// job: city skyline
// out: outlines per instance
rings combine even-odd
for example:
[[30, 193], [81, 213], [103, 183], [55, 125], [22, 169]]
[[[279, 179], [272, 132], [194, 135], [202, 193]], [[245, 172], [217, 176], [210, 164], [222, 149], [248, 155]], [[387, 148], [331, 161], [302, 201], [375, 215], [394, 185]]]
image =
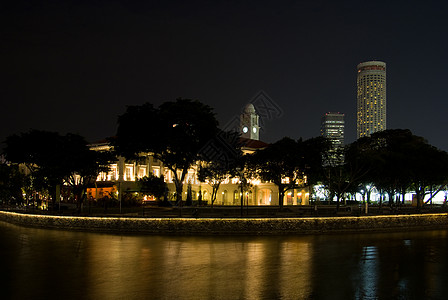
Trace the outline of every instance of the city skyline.
[[21, 0], [2, 5], [0, 15], [2, 44], [0, 60], [2, 64], [1, 83], [0, 142], [8, 135], [35, 129], [77, 133], [94, 142], [115, 134], [117, 117], [125, 112], [127, 106], [151, 102], [156, 106], [179, 97], [196, 99], [213, 107], [222, 128], [238, 117], [246, 105], [263, 92], [277, 108], [275, 116], [260, 115], [260, 141], [274, 142], [286, 136], [296, 139], [320, 136], [320, 117], [327, 111], [344, 111], [346, 144], [356, 140], [356, 66], [361, 62], [379, 60], [388, 63], [387, 128], [408, 128], [415, 134], [426, 138], [432, 145], [448, 151], [448, 143], [443, 130], [448, 124], [444, 112], [447, 108], [444, 67], [448, 62], [448, 41], [444, 39], [447, 22], [444, 16], [448, 4], [442, 1], [416, 2], [393, 2], [327, 1], [271, 3], [266, 1], [252, 2], [223, 1], [157, 2], [138, 3], [119, 1], [58, 1], [44, 0], [37, 3]]

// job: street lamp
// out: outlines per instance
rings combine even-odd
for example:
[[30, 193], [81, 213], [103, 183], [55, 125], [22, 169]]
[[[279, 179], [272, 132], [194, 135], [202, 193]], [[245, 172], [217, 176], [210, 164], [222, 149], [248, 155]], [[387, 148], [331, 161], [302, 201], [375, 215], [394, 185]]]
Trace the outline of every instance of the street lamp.
[[366, 186], [367, 192], [366, 190], [367, 194], [367, 198], [365, 202], [365, 213], [367, 216], [368, 212], [368, 206], [370, 199], [371, 190], [371, 186], [369, 185]]
[[242, 169], [239, 167], [236, 168], [240, 176], [240, 194], [241, 210], [241, 218], [243, 215], [243, 177], [244, 173]]

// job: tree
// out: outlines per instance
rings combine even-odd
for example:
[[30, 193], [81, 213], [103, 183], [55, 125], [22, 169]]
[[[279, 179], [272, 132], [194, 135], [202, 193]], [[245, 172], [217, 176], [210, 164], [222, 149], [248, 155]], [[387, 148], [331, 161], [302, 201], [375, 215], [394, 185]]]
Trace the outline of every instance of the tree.
[[301, 167], [304, 171], [307, 177], [307, 183], [311, 185], [317, 184], [317, 183], [322, 181], [325, 177], [324, 168], [326, 164], [336, 165], [340, 164], [341, 160], [342, 154], [339, 147], [334, 148], [330, 140], [324, 137], [320, 136], [303, 141], [301, 139], [297, 142], [301, 148], [302, 156], [303, 158]]
[[338, 159], [334, 161], [329, 159], [324, 169], [324, 183], [330, 194], [330, 198], [336, 195], [337, 205], [336, 209], [339, 210], [341, 200], [347, 192], [354, 189], [354, 187], [359, 185], [360, 183], [371, 170], [374, 164], [371, 153], [370, 140], [367, 136], [366, 138], [361, 138], [349, 145], [343, 148], [340, 148], [341, 153], [334, 157], [344, 156], [343, 163]]
[[49, 191], [55, 208], [55, 203], [57, 196], [57, 187], [65, 183], [73, 188], [73, 193], [81, 205], [88, 184], [94, 182], [99, 172], [108, 170], [108, 164], [114, 159], [108, 153], [100, 152], [96, 152], [89, 149], [87, 143], [84, 138], [78, 135], [69, 133], [63, 136], [58, 133], [45, 131], [31, 130], [31, 131], [7, 137], [4, 152], [7, 160], [16, 164], [24, 164], [30, 173], [31, 181], [31, 185], [36, 188], [40, 187]]
[[25, 175], [20, 173], [18, 167], [14, 165], [9, 165], [3, 162], [0, 162], [0, 201], [4, 203], [14, 202], [19, 203], [23, 202], [22, 189], [25, 183]]
[[[410, 144], [407, 150], [409, 161], [410, 163], [408, 171], [411, 183], [410, 187], [416, 193], [417, 207], [420, 208], [425, 196], [431, 193], [431, 198], [445, 186], [448, 182], [448, 176], [446, 172], [448, 165], [448, 153], [428, 144], [422, 139], [416, 143]], [[438, 186], [435, 193], [433, 186]]]
[[412, 134], [411, 130], [403, 129], [393, 129], [375, 133], [371, 135], [370, 139], [371, 157], [375, 156], [375, 167], [372, 172], [375, 184], [378, 188], [387, 192], [389, 196], [389, 204], [392, 205], [394, 196], [397, 192], [401, 192], [404, 202], [404, 195], [408, 189], [412, 189], [415, 193], [417, 202], [417, 207], [420, 207], [425, 196], [431, 192], [431, 198], [448, 183], [448, 177], [445, 172], [448, 167], [448, 154], [431, 145], [423, 138]]
[[248, 157], [247, 166], [253, 176], [259, 178], [264, 181], [269, 181], [275, 184], [278, 188], [279, 205], [282, 210], [284, 196], [285, 192], [298, 186], [304, 184], [303, 149], [301, 146], [301, 141], [299, 142], [287, 137], [285, 137], [263, 149], [257, 151]]
[[389, 206], [393, 205], [396, 193], [401, 193], [404, 201], [404, 196], [411, 183], [407, 169], [411, 166], [413, 158], [408, 156], [408, 147], [415, 142], [420, 143], [420, 138], [412, 135], [409, 130], [397, 129], [391, 129], [372, 134], [370, 138], [370, 146], [373, 151], [371, 155], [376, 156], [375, 166], [369, 176], [372, 180], [377, 188], [388, 194], [389, 202]]
[[212, 187], [211, 202], [211, 206], [213, 207], [221, 183], [234, 173], [242, 154], [240, 147], [238, 132], [226, 132], [222, 131], [213, 139], [200, 151], [201, 159], [198, 169], [197, 177], [199, 181], [208, 183]]
[[117, 159], [110, 151], [96, 151], [90, 150], [84, 138], [78, 135], [70, 133], [63, 137], [62, 149], [60, 149], [67, 158], [61, 166], [64, 170], [65, 175], [62, 181], [71, 188], [80, 209], [86, 197], [86, 191], [89, 186], [93, 186], [100, 172], [107, 172], [109, 169], [109, 165]]
[[284, 194], [289, 190], [302, 186], [315, 184], [322, 179], [323, 162], [324, 154], [331, 148], [331, 143], [326, 139], [322, 137], [312, 138], [304, 141], [300, 139], [296, 141], [286, 137], [263, 149], [259, 150], [249, 157], [248, 161], [248, 165], [252, 175], [266, 181], [270, 181], [277, 185], [279, 192], [279, 205], [282, 210]]
[[[142, 178], [138, 180], [139, 185], [140, 187], [140, 191], [144, 194], [151, 195], [155, 197], [159, 203], [160, 204], [162, 204], [160, 200], [165, 194], [167, 187], [163, 177], [158, 177], [150, 173], [149, 175]], [[168, 203], [163, 203], [166, 204]]]
[[61, 185], [66, 174], [63, 173], [61, 167], [66, 159], [63, 155], [61, 150], [62, 142], [61, 136], [57, 132], [53, 132], [34, 130], [18, 135], [8, 136], [5, 141], [6, 145], [4, 152], [6, 159], [11, 162], [17, 164], [24, 164], [30, 174], [31, 184], [36, 190], [48, 190], [54, 201], [56, 197], [56, 186]]
[[182, 200], [183, 183], [189, 170], [200, 158], [199, 152], [217, 133], [217, 121], [211, 107], [195, 100], [184, 99], [180, 98], [173, 102], [165, 102], [157, 109], [148, 103], [141, 106], [129, 106], [124, 114], [119, 117], [117, 135], [113, 143], [117, 153], [127, 158], [131, 158], [143, 153], [151, 153], [158, 159], [173, 173], [173, 178], [176, 188], [176, 202], [180, 204]]
[[162, 135], [161, 130], [163, 129], [162, 122], [160, 118], [159, 110], [153, 107], [153, 105], [149, 103], [138, 106], [127, 106], [126, 112], [122, 115], [118, 117], [118, 126], [116, 136], [115, 136], [109, 140], [114, 147], [115, 152], [128, 159], [137, 159], [141, 153], [153, 152], [156, 148], [158, 150], [161, 146], [161, 141]]

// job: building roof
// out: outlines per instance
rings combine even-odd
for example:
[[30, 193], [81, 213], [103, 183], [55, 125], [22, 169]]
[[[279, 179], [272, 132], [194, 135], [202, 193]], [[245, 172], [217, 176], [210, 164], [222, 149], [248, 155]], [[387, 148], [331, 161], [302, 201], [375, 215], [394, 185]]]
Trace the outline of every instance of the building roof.
[[246, 105], [244, 111], [245, 113], [252, 114], [256, 113], [255, 108], [253, 104], [250, 103]]
[[240, 137], [240, 142], [241, 148], [243, 151], [244, 152], [252, 152], [266, 148], [269, 144], [259, 140], [255, 140], [246, 138]]
[[[259, 140], [250, 139], [248, 138], [240, 137], [239, 139], [239, 143], [243, 152], [248, 152], [252, 153], [258, 150], [266, 148], [269, 144]], [[92, 150], [110, 150], [111, 146], [110, 143], [110, 139], [103, 139], [105, 140], [98, 141], [94, 143], [89, 144], [89, 148]]]

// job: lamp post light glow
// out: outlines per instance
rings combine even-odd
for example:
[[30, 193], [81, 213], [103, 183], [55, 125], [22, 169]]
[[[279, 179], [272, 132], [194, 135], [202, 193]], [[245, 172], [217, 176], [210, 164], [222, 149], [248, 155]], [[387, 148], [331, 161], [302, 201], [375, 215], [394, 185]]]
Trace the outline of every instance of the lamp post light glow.
[[239, 167], [236, 168], [240, 176], [240, 197], [241, 207], [241, 211], [240, 213], [242, 218], [243, 214], [243, 177], [244, 173], [242, 169]]

